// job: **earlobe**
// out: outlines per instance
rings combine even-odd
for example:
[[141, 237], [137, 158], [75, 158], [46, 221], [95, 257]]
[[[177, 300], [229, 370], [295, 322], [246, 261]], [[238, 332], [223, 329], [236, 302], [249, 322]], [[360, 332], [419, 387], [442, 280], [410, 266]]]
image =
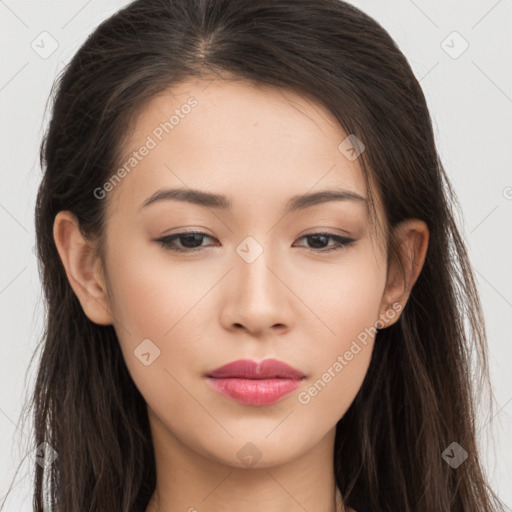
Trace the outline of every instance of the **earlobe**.
[[69, 211], [60, 211], [55, 217], [53, 229], [54, 240], [61, 260], [65, 269], [68, 280], [86, 315], [92, 322], [102, 325], [111, 325], [112, 321], [105, 282], [99, 258], [96, 253], [94, 244], [84, 238], [80, 231], [78, 222], [75, 216]]
[[[397, 261], [391, 261], [385, 290], [382, 298], [380, 316], [384, 328], [394, 324], [398, 319], [409, 298], [412, 289], [423, 267], [426, 257], [429, 239], [429, 231], [425, 222], [418, 219], [408, 219], [395, 226], [395, 237], [399, 244], [401, 264], [404, 272]], [[391, 309], [400, 313], [388, 315]]]

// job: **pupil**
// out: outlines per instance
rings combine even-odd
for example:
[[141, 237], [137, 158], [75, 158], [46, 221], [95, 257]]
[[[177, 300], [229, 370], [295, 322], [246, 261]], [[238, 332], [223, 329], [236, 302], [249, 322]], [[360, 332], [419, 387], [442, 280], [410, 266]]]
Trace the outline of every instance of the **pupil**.
[[[324, 235], [311, 235], [309, 239], [313, 241], [312, 245], [316, 248], [321, 248], [325, 245], [327, 237]], [[317, 243], [315, 242], [318, 242], [319, 239], [323, 239], [322, 240], [319, 246]]]
[[[191, 234], [184, 235], [180, 238], [182, 238], [182, 244], [186, 247], [195, 247], [194, 242], [200, 241], [199, 242], [199, 246], [200, 244], [202, 235], [193, 233]], [[188, 242], [191, 242], [192, 245], [187, 245]], [[183, 238], [185, 241], [185, 243], [183, 243]]]

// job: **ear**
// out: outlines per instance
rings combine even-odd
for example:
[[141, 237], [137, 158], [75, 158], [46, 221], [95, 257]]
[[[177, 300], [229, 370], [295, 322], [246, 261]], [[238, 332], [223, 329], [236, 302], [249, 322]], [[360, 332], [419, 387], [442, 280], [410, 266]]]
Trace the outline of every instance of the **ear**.
[[71, 286], [75, 293], [86, 315], [92, 322], [102, 325], [111, 325], [112, 321], [103, 271], [100, 258], [96, 253], [96, 246], [84, 238], [79, 228], [79, 224], [75, 216], [70, 211], [60, 211], [55, 217], [53, 229], [53, 234], [56, 246]]
[[398, 261], [391, 257], [386, 284], [381, 303], [379, 325], [383, 328], [388, 327], [398, 320], [401, 312], [405, 306], [414, 285], [423, 267], [427, 251], [429, 239], [429, 231], [426, 223], [418, 219], [407, 219], [397, 225], [394, 229], [394, 233], [399, 245], [400, 258], [403, 268], [403, 274]]

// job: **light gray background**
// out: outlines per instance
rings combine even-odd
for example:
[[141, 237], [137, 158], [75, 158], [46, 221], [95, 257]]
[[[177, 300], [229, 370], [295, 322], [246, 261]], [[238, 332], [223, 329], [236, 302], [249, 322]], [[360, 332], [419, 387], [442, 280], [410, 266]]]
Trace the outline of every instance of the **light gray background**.
[[[512, 506], [512, 376], [512, 271], [512, 155], [512, 0], [472, 1], [430, 0], [352, 1], [354, 4], [379, 21], [395, 40], [408, 59], [425, 92], [432, 116], [441, 157], [460, 200], [462, 212], [459, 222], [465, 236], [478, 282], [489, 334], [489, 357], [497, 407], [493, 417], [481, 412], [479, 439], [491, 483], [505, 503]], [[10, 484], [20, 461], [30, 448], [30, 425], [19, 424], [22, 405], [33, 383], [34, 365], [28, 372], [28, 365], [43, 325], [43, 308], [36, 260], [32, 250], [35, 242], [34, 209], [36, 193], [41, 177], [38, 156], [39, 145], [47, 117], [43, 119], [44, 108], [53, 81], [59, 71], [90, 32], [104, 19], [125, 5], [127, 1], [40, 1], [0, 0], [0, 131], [1, 184], [0, 193], [1, 262], [0, 269], [0, 315], [1, 337], [0, 368], [0, 504]], [[27, 458], [14, 482], [15, 486], [6, 504], [6, 511], [31, 511], [31, 476]], [[51, 50], [52, 37], [59, 46], [49, 57], [38, 53]], [[460, 56], [466, 40], [469, 46]]]

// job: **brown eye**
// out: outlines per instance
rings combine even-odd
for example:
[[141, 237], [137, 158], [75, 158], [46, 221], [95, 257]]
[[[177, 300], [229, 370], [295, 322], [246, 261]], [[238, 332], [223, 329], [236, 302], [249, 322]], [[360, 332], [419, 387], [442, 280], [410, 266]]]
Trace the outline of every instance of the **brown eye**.
[[[203, 247], [202, 242], [205, 237], [212, 239], [209, 235], [199, 232], [183, 232], [161, 238], [157, 240], [164, 248], [178, 252], [190, 252], [199, 250]], [[182, 246], [176, 245], [176, 241], [178, 241]]]
[[[305, 235], [300, 239], [307, 239], [312, 247], [306, 247], [315, 252], [328, 252], [342, 249], [350, 245], [357, 240], [345, 237], [344, 237], [330, 233], [313, 233]], [[328, 240], [334, 240], [335, 243], [332, 245], [328, 245]]]

